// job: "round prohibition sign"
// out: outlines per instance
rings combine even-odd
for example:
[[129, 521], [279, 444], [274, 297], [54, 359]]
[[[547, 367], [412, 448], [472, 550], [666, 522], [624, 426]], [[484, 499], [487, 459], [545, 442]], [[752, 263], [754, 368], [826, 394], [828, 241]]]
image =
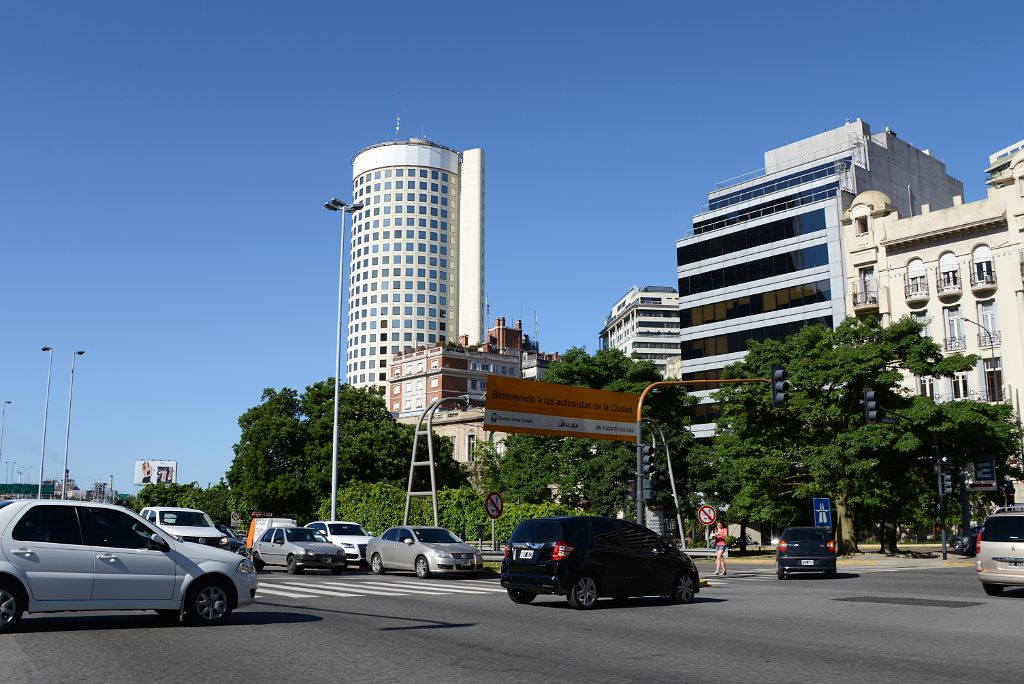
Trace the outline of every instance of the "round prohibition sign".
[[503, 500], [501, 494], [496, 491], [491, 491], [488, 495], [485, 501], [485, 510], [488, 516], [492, 519], [496, 519], [500, 517], [503, 511]]
[[709, 526], [715, 522], [717, 518], [717, 512], [715, 508], [709, 505], [703, 505], [698, 510], [697, 515], [699, 522], [707, 526]]

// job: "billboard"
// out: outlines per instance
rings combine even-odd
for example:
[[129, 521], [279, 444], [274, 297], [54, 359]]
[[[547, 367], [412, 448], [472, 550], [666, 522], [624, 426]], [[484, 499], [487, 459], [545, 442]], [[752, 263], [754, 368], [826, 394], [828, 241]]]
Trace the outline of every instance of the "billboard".
[[631, 441], [636, 440], [635, 417], [639, 395], [510, 378], [505, 376], [489, 375], [485, 405], [484, 430], [514, 432], [539, 435]]
[[172, 460], [136, 460], [133, 481], [134, 485], [177, 483], [177, 462]]

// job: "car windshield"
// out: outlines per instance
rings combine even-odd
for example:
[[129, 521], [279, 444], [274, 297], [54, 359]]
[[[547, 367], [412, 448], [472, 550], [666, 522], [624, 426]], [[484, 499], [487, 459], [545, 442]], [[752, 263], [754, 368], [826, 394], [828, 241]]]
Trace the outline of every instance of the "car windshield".
[[319, 531], [306, 528], [294, 528], [285, 530], [285, 536], [287, 541], [292, 542], [327, 542], [327, 539]]
[[234, 538], [239, 538], [232, 528], [224, 526], [218, 526], [217, 529], [224, 533], [229, 537]]
[[213, 523], [207, 515], [200, 511], [161, 511], [159, 514], [160, 524], [197, 527], [213, 527]]
[[782, 540], [787, 541], [828, 541], [831, 537], [829, 528], [808, 528], [789, 528], [784, 531], [782, 536]]
[[425, 543], [459, 543], [462, 541], [447, 530], [440, 528], [424, 528], [422, 529], [414, 529], [413, 531], [418, 541]]
[[371, 536], [366, 530], [359, 525], [355, 524], [339, 523], [332, 523], [327, 526], [331, 535], [365, 536]]
[[563, 537], [561, 526], [556, 520], [535, 519], [523, 521], [517, 526], [508, 543], [545, 543], [558, 541]]

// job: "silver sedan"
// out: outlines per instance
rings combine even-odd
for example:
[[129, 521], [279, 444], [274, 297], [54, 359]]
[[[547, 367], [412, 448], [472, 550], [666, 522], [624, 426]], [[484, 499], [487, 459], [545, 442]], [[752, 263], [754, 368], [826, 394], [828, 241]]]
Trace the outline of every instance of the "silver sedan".
[[426, 578], [433, 574], [462, 574], [471, 577], [483, 569], [482, 556], [475, 547], [465, 543], [446, 529], [435, 527], [401, 526], [388, 529], [382, 536], [369, 539], [367, 550], [372, 572], [379, 575], [388, 570], [414, 571], [419, 578]]

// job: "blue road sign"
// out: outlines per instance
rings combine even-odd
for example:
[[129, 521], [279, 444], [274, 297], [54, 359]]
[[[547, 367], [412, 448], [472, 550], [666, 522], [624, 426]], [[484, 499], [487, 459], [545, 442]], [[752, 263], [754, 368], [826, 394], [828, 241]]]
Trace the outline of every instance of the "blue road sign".
[[829, 498], [814, 498], [813, 503], [814, 525], [817, 527], [824, 527], [831, 528], [831, 511]]

